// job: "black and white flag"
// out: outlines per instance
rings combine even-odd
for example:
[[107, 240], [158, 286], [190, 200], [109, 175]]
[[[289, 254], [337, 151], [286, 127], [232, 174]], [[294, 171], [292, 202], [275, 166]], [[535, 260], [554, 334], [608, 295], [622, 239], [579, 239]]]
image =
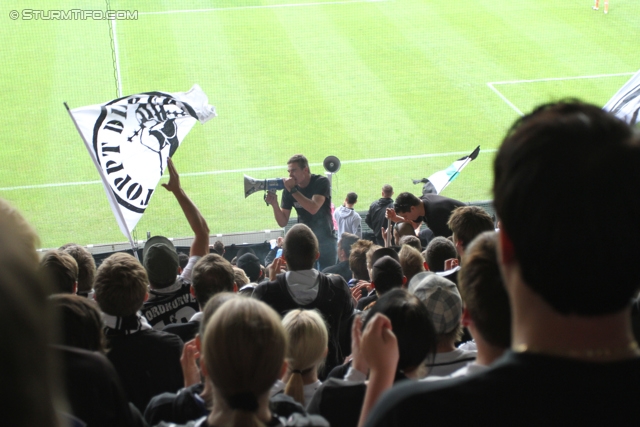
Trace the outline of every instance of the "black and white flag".
[[122, 232], [134, 246], [131, 233], [142, 216], [167, 165], [167, 157], [172, 157], [197, 120], [203, 123], [216, 116], [215, 108], [208, 104], [208, 98], [198, 85], [194, 85], [188, 92], [175, 93], [151, 92], [127, 96], [103, 104], [77, 108], [69, 111], [99, 172], [112, 209]]
[[610, 112], [622, 120], [628, 123], [632, 126], [637, 126], [640, 121], [640, 71], [638, 71], [607, 103], [603, 108], [603, 110]]
[[468, 155], [458, 159], [445, 169], [437, 172], [427, 178], [423, 178], [419, 180], [413, 180], [414, 184], [424, 183], [423, 188], [423, 195], [430, 194], [440, 194], [460, 173], [471, 161], [475, 160], [480, 152], [480, 146], [478, 146]]

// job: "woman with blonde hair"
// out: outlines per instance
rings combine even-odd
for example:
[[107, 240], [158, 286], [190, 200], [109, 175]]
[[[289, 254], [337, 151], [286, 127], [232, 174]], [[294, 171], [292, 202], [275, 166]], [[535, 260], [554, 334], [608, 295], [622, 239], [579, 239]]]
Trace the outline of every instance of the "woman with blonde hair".
[[[212, 381], [212, 405], [210, 414], [206, 417], [187, 423], [186, 427], [252, 427], [292, 425], [319, 426], [329, 426], [322, 417], [306, 415], [306, 411], [296, 412], [286, 418], [272, 412], [269, 405], [270, 389], [274, 382], [286, 372], [287, 366], [285, 359], [288, 343], [288, 338], [278, 314], [266, 304], [250, 298], [233, 298], [221, 305], [207, 323], [203, 338], [201, 356], [201, 372]], [[157, 426], [177, 425], [162, 422]]]
[[318, 370], [325, 360], [328, 350], [328, 331], [322, 315], [314, 310], [303, 310], [298, 309], [290, 311], [283, 319], [282, 323], [288, 335], [289, 345], [286, 358], [288, 365], [287, 371], [281, 381], [277, 381], [272, 390], [273, 395], [284, 389], [284, 394], [288, 395], [304, 406], [308, 405], [315, 392], [322, 383], [318, 378]]

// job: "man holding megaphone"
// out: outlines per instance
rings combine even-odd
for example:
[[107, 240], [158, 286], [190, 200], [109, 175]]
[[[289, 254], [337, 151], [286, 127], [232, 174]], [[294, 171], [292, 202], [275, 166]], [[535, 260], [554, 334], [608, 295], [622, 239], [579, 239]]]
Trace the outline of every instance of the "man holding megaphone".
[[321, 175], [311, 174], [308, 161], [304, 155], [298, 154], [290, 158], [287, 164], [289, 177], [283, 180], [284, 186], [281, 203], [279, 206], [277, 194], [272, 191], [268, 192], [265, 201], [272, 206], [276, 221], [280, 227], [285, 227], [288, 222], [292, 208], [295, 208], [298, 215], [298, 223], [302, 223], [310, 227], [318, 239], [320, 252], [319, 264], [321, 269], [334, 265], [336, 261], [337, 251], [336, 240], [331, 212], [331, 189], [329, 179]]

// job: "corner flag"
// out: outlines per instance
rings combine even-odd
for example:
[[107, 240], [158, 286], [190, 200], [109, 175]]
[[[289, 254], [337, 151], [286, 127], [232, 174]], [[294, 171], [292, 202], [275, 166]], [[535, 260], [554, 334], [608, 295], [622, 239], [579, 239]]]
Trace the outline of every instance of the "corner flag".
[[444, 170], [439, 171], [433, 174], [428, 178], [424, 178], [420, 180], [413, 180], [413, 184], [424, 183], [422, 195], [429, 194], [440, 194], [459, 174], [469, 163], [477, 157], [480, 151], [480, 145], [469, 155], [461, 158], [455, 161], [448, 167]]

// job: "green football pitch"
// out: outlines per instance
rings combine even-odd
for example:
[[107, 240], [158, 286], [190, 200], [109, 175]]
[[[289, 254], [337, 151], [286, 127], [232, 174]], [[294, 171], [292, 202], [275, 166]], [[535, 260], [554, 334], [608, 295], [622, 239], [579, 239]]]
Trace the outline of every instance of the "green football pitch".
[[[28, 2], [4, 1], [0, 7], [2, 48], [1, 101], [0, 195], [21, 210], [39, 233], [43, 247], [54, 247], [70, 241], [95, 244], [125, 241], [111, 212], [97, 172], [62, 103], [73, 108], [106, 102], [119, 96], [151, 91], [182, 92], [199, 83], [220, 116], [192, 129], [173, 158], [186, 191], [205, 215], [213, 234], [277, 228], [271, 212], [258, 194], [243, 198], [243, 173], [258, 178], [284, 177], [288, 157], [301, 152], [310, 159], [312, 172], [323, 173], [322, 160], [329, 155], [338, 156], [343, 165], [334, 178], [334, 204], [340, 204], [348, 191], [359, 194], [359, 211], [378, 198], [382, 184], [392, 184], [397, 194], [402, 191], [421, 192], [410, 180], [429, 176], [480, 145], [480, 156], [441, 194], [464, 201], [490, 200], [491, 165], [497, 147], [512, 121], [538, 104], [572, 96], [603, 106], [640, 66], [640, 1], [611, 0], [610, 14], [591, 10], [592, 0], [511, 0], [438, 2], [427, 0], [331, 0], [91, 1], [82, 2], [82, 9], [130, 11], [129, 18], [114, 21], [87, 19], [35, 20], [33, 11], [78, 9], [78, 2], [32, 0]], [[191, 235], [175, 199], [159, 187], [135, 231], [140, 240], [149, 232], [174, 237]]]

